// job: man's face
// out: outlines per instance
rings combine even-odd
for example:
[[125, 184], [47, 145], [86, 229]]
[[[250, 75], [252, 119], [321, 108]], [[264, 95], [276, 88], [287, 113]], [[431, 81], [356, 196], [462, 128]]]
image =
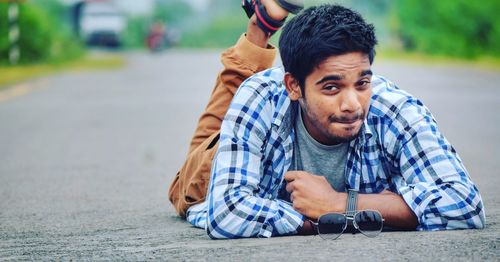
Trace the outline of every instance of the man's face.
[[311, 74], [306, 77], [305, 82], [304, 93], [298, 100], [302, 110], [302, 115], [305, 126], [311, 136], [319, 142], [323, 144], [331, 145], [350, 141], [358, 135], [369, 108], [372, 93], [371, 86], [371, 80], [372, 74], [368, 55], [358, 52], [354, 52], [336, 56], [332, 56], [323, 61], [319, 65]]

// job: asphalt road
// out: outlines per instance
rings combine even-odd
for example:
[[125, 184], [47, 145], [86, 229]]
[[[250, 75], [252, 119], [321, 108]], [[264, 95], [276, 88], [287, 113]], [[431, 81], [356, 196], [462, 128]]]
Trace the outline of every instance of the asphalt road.
[[210, 240], [203, 230], [194, 228], [177, 217], [166, 196], [168, 186], [183, 161], [198, 116], [205, 106], [216, 72], [221, 68], [217, 52], [169, 51], [157, 56], [141, 52], [127, 55], [128, 65], [122, 69], [111, 71], [70, 73], [37, 79], [0, 93], [0, 260], [220, 260], [224, 261], [277, 260], [301, 261], [306, 260], [413, 260], [429, 261], [440, 260], [476, 261], [481, 260], [500, 261], [500, 194], [498, 188], [500, 184], [500, 116], [497, 112], [500, 101], [500, 72], [476, 69], [463, 66], [419, 65], [382, 61], [375, 62], [374, 71], [389, 78], [424, 101], [437, 119], [441, 129], [460, 154], [484, 199], [487, 215], [487, 228], [483, 230], [428, 232], [386, 232], [375, 238], [367, 238], [360, 234], [345, 234], [335, 241], [325, 241], [316, 236], [305, 236], [219, 241]]

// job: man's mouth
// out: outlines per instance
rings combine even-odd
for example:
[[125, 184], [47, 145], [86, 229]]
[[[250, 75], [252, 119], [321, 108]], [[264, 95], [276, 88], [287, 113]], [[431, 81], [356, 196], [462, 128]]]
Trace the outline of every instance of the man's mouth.
[[335, 116], [331, 116], [330, 119], [331, 122], [334, 122], [342, 124], [353, 124], [357, 122], [358, 121], [363, 119], [363, 115], [362, 113], [358, 113], [354, 115], [342, 116], [339, 117]]
[[353, 124], [359, 120], [360, 120], [359, 118], [355, 118], [355, 119], [344, 120], [336, 121], [337, 123], [346, 124]]

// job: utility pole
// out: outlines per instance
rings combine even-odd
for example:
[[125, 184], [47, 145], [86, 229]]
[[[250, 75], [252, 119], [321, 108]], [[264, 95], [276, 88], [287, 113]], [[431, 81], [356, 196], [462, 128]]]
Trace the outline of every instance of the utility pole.
[[8, 14], [9, 36], [9, 60], [12, 65], [14, 65], [18, 63], [20, 56], [20, 50], [18, 44], [20, 33], [18, 21], [19, 9], [19, 3], [15, 0], [10, 0], [9, 3]]

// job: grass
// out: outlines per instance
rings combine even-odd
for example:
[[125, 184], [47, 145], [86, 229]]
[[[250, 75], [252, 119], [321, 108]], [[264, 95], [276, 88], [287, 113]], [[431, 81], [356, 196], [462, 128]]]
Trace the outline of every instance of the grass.
[[27, 65], [8, 66], [2, 65], [0, 67], [0, 90], [4, 89], [13, 84], [31, 79], [42, 76], [65, 71], [99, 70], [119, 68], [125, 64], [124, 59], [117, 55], [105, 55], [101, 56], [86, 56], [75, 61], [58, 63], [51, 63]]
[[228, 14], [217, 18], [207, 25], [201, 25], [197, 30], [185, 33], [180, 42], [180, 47], [197, 48], [226, 48], [233, 45], [242, 33], [246, 30], [246, 26], [248, 19], [239, 13], [235, 14]]

